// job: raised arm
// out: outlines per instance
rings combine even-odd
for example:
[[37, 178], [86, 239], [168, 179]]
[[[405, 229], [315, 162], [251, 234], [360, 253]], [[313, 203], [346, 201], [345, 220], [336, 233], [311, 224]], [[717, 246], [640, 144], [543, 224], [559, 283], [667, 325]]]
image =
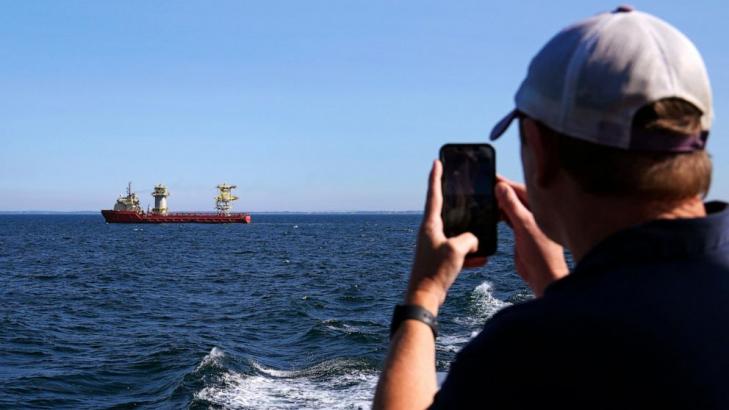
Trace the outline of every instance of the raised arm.
[[[447, 292], [463, 266], [466, 254], [477, 250], [478, 240], [473, 234], [467, 233], [451, 238], [445, 238], [441, 216], [442, 201], [441, 182], [442, 167], [439, 161], [435, 161], [431, 170], [424, 217], [420, 228], [415, 258], [404, 302], [408, 304], [422, 306], [437, 317], [438, 310], [445, 300]], [[435, 343], [433, 334], [429, 326], [417, 320], [405, 320], [393, 335], [388, 356], [378, 384], [373, 407], [377, 409], [423, 409], [430, 405], [437, 390], [435, 362]]]
[[514, 252], [514, 261], [517, 272], [537, 297], [541, 297], [546, 287], [554, 281], [568, 274], [568, 268], [564, 256], [564, 252], [562, 247], [548, 238], [538, 226], [529, 208], [525, 186], [500, 177], [495, 189], [496, 195], [503, 218], [513, 230], [515, 239]]
[[[405, 298], [404, 303], [422, 306], [436, 316], [440, 307], [444, 302], [448, 291], [466, 262], [470, 267], [485, 263], [485, 259], [479, 260], [465, 259], [466, 255], [478, 249], [478, 240], [474, 235], [467, 233], [451, 238], [445, 238], [441, 213], [443, 199], [440, 184], [442, 169], [439, 161], [435, 161], [430, 176], [424, 217], [419, 233], [415, 258]], [[377, 387], [373, 408], [378, 409], [423, 409], [430, 405], [437, 390], [435, 366], [435, 341], [430, 327], [417, 320], [405, 320], [393, 335], [388, 355]], [[496, 188], [496, 195], [504, 220], [514, 229], [515, 243], [514, 255], [517, 272], [539, 298], [548, 284], [568, 274], [562, 247], [547, 238], [537, 225], [528, 206], [526, 191], [523, 185], [500, 178]]]

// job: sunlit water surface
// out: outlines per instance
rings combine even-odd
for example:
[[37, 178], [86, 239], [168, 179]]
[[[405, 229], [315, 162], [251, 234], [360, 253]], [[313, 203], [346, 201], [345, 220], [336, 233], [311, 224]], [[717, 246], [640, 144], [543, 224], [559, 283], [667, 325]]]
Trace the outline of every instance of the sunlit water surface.
[[[388, 330], [392, 307], [401, 300], [413, 252], [420, 215], [255, 215], [252, 225], [106, 225], [100, 215], [32, 216], [0, 216], [0, 407], [99, 408], [368, 408], [388, 344]], [[511, 232], [501, 225], [499, 253], [490, 259], [488, 267], [464, 272], [454, 286], [440, 315], [441, 333], [437, 341], [439, 371], [445, 371], [456, 353], [482, 326], [486, 319], [504, 306], [532, 297], [513, 272]]]

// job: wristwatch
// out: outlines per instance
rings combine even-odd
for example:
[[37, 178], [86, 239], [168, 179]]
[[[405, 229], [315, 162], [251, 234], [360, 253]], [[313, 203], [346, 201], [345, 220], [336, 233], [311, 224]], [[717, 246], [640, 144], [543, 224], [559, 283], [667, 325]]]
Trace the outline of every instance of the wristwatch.
[[438, 333], [438, 324], [437, 319], [431, 312], [419, 305], [396, 305], [394, 310], [390, 328], [390, 339], [392, 337], [404, 320], [413, 319], [424, 323], [431, 328], [434, 338], [436, 338]]

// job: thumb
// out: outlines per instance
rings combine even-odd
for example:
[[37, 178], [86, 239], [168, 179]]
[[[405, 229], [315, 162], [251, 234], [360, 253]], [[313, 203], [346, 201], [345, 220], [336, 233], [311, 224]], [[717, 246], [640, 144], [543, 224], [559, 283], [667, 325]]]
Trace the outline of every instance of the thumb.
[[523, 221], [530, 216], [530, 212], [521, 201], [512, 187], [508, 184], [504, 182], [498, 182], [495, 188], [496, 197], [500, 208], [507, 218], [509, 222]]
[[478, 238], [473, 234], [469, 232], [466, 232], [454, 237], [453, 237], [448, 240], [453, 248], [458, 254], [463, 255], [474, 252], [478, 251]]

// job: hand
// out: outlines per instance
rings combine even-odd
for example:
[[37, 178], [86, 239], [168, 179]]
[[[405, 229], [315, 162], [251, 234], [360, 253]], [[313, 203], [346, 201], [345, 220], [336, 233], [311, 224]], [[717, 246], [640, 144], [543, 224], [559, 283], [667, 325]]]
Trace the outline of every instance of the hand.
[[517, 272], [532, 290], [537, 297], [542, 297], [545, 287], [554, 281], [567, 275], [569, 271], [564, 257], [563, 248], [558, 244], [547, 237], [538, 226], [531, 211], [529, 210], [525, 185], [515, 183], [499, 176], [495, 190], [496, 196], [504, 219], [514, 232], [515, 240], [514, 258]]
[[[441, 186], [442, 164], [436, 160], [430, 173], [429, 184], [424, 217], [419, 232], [414, 263], [410, 278], [406, 299], [406, 303], [417, 304], [429, 309], [432, 313], [437, 314], [438, 307], [443, 304], [448, 290], [463, 267], [468, 253], [475, 252], [478, 247], [478, 239], [472, 233], [464, 233], [456, 237], [446, 238], [443, 228], [441, 213], [443, 200]], [[484, 257], [477, 259], [469, 259], [469, 266], [477, 266], [486, 262]]]

